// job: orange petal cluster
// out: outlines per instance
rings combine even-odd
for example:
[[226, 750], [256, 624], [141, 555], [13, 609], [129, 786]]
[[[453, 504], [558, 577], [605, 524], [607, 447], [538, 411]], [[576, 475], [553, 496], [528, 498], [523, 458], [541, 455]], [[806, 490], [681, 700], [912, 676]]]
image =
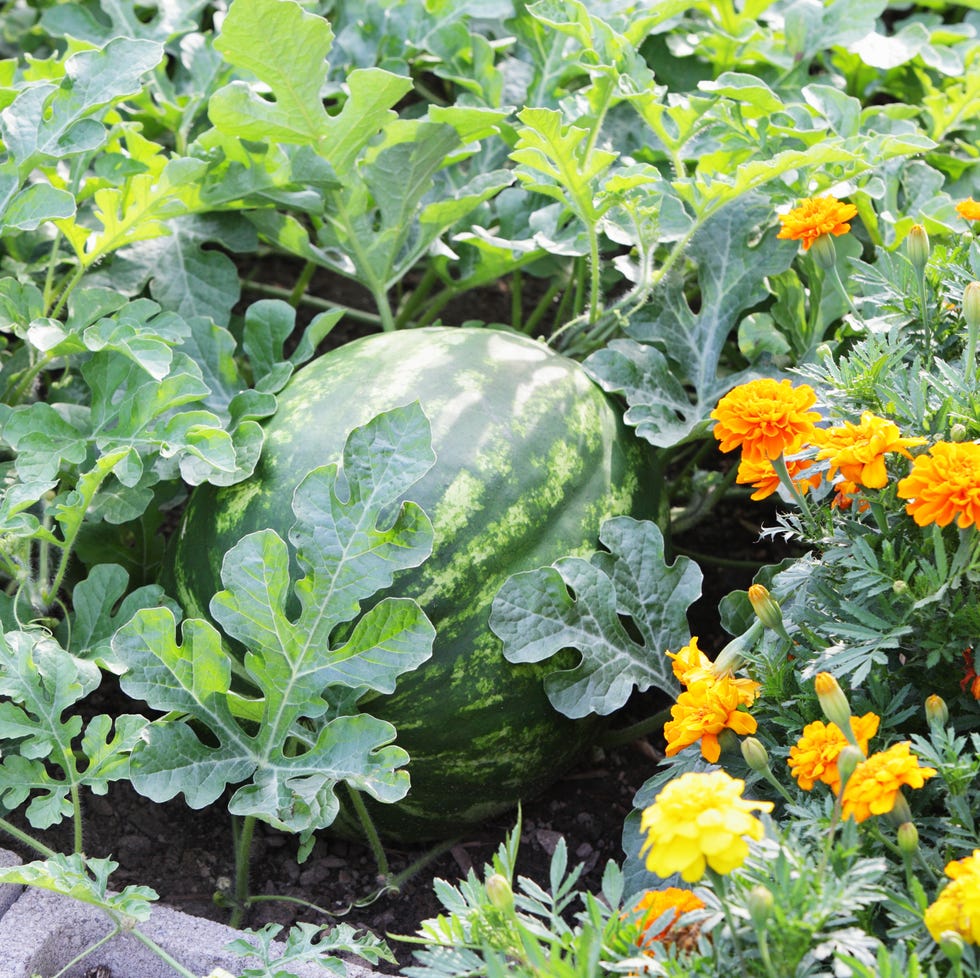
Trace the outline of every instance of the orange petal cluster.
[[851, 817], [859, 824], [874, 815], [886, 814], [892, 810], [903, 786], [915, 789], [921, 788], [926, 780], [937, 773], [935, 769], [919, 766], [919, 758], [910, 752], [910, 741], [904, 741], [893, 745], [884, 751], [873, 754], [864, 761], [858, 764], [845, 785], [841, 798], [843, 818]]
[[[665, 754], [671, 757], [684, 748], [700, 741], [702, 756], [711, 763], [717, 762], [720, 756], [719, 733], [728, 728], [741, 735], [756, 733], [757, 725], [755, 718], [738, 708], [753, 702], [758, 684], [725, 676], [696, 682], [679, 695], [671, 711], [671, 720], [664, 725], [664, 735], [667, 742]], [[753, 687], [749, 693], [746, 682]]]
[[[756, 501], [766, 499], [778, 490], [780, 483], [779, 477], [769, 459], [743, 459], [738, 466], [736, 482], [743, 485], [751, 485], [755, 490], [749, 498]], [[787, 470], [800, 492], [805, 494], [810, 488], [816, 489], [822, 481], [822, 472], [808, 472], [813, 466], [810, 459], [791, 459], [786, 462]]]
[[[837, 758], [848, 742], [840, 728], [834, 722], [826, 723], [818, 719], [806, 725], [799, 740], [789, 751], [790, 771], [803, 790], [810, 791], [817, 782], [827, 784], [835, 795], [839, 793], [841, 780], [837, 765]], [[851, 717], [852, 731], [863, 753], [867, 754], [869, 740], [877, 733], [881, 719], [874, 713], [868, 713], [861, 717]]]
[[955, 205], [958, 214], [966, 220], [971, 222], [980, 221], [980, 204], [971, 197]]
[[[646, 891], [636, 904], [635, 911], [642, 914], [641, 933], [636, 943], [642, 947], [666, 940], [682, 915], [691, 911], [704, 908], [705, 903], [690, 890], [677, 887], [667, 887], [662, 889]], [[652, 932], [652, 928], [660, 920], [661, 926], [657, 932]], [[671, 914], [670, 918], [664, 918], [667, 913]], [[663, 919], [668, 920], [664, 926]]]
[[826, 235], [841, 236], [850, 230], [850, 220], [858, 214], [856, 206], [842, 202], [832, 195], [804, 199], [799, 205], [780, 217], [782, 227], [777, 238], [802, 241], [804, 251], [808, 250], [818, 238]]
[[920, 527], [933, 524], [943, 527], [954, 521], [961, 528], [980, 525], [980, 445], [970, 442], [936, 442], [927, 453], [916, 457], [909, 475], [898, 482], [897, 491], [899, 498], [907, 500], [906, 511]]
[[808, 385], [793, 386], [787, 378], [780, 381], [770, 378], [760, 378], [735, 387], [720, 400], [710, 416], [715, 421], [714, 434], [723, 453], [741, 448], [743, 460], [768, 460], [796, 452], [812, 435], [820, 415], [811, 409], [816, 402], [816, 392]]

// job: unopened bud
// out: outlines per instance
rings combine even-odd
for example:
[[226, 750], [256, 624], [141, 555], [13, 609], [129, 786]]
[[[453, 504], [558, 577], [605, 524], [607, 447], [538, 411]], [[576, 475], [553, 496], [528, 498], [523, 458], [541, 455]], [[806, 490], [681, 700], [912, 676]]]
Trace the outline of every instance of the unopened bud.
[[959, 422], [952, 424], [950, 431], [950, 441], [962, 443], [967, 440], [968, 434], [966, 426]]
[[919, 837], [917, 829], [913, 822], [908, 821], [900, 824], [897, 830], [897, 844], [902, 853], [908, 855], [914, 854], [918, 848], [919, 842]]
[[828, 672], [821, 672], [816, 675], [814, 683], [817, 696], [821, 707], [826, 717], [838, 727], [852, 745], [858, 744], [851, 728], [851, 711], [847, 698], [835, 677]]
[[968, 329], [976, 329], [980, 324], [980, 282], [976, 281], [972, 281], [966, 285], [964, 290], [963, 303], [963, 314]]
[[910, 230], [906, 240], [906, 253], [911, 263], [916, 270], [921, 273], [924, 269], [928, 261], [930, 253], [930, 245], [928, 235], [924, 227], [916, 223]]
[[510, 883], [505, 876], [499, 873], [493, 873], [486, 880], [485, 887], [490, 902], [497, 910], [508, 911], [514, 907], [514, 897]]
[[768, 754], [765, 747], [757, 738], [750, 736], [742, 740], [740, 746], [742, 755], [748, 767], [755, 772], [761, 774], [769, 770], [769, 763]]
[[944, 727], [948, 719], [949, 713], [947, 705], [943, 698], [936, 694], [932, 694], [925, 699], [925, 711], [927, 720], [930, 726], [935, 726]]
[[851, 744], [847, 744], [839, 753], [837, 757], [836, 763], [841, 785], [841, 791], [842, 793], [849, 779], [859, 763], [863, 762], [866, 758], [860, 748]]
[[957, 963], [962, 959], [965, 949], [965, 942], [962, 936], [956, 931], [949, 930], [941, 933], [939, 939], [939, 945], [942, 952], [951, 962]]
[[900, 791], [896, 794], [892, 809], [888, 813], [888, 819], [893, 825], [900, 826], [906, 823], [911, 823], [912, 819], [912, 813], [907, 800]]
[[789, 640], [783, 621], [782, 611], [779, 604], [766, 587], [760, 584], [752, 584], [748, 589], [748, 598], [753, 609], [758, 618], [766, 627], [771, 629], [784, 638]]
[[811, 246], [810, 251], [813, 256], [816, 263], [823, 268], [828, 270], [836, 265], [836, 250], [832, 237], [828, 234], [822, 234], [815, 239]]
[[747, 906], [753, 925], [758, 929], [764, 927], [772, 912], [774, 901], [771, 891], [763, 885], [759, 884], [751, 889], [747, 896]]
[[908, 583], [903, 579], [897, 579], [893, 581], [892, 586], [893, 593], [897, 595], [903, 595], [907, 593], [908, 589]]
[[761, 621], [757, 619], [742, 635], [736, 637], [724, 647], [714, 661], [713, 670], [717, 676], [732, 674], [743, 665], [747, 654], [761, 637], [764, 627]]

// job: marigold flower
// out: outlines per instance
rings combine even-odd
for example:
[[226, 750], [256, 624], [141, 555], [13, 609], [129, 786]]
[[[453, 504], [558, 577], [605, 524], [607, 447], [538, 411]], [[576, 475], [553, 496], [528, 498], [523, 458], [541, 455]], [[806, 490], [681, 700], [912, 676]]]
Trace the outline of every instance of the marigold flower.
[[[810, 791], [818, 781], [828, 785], [835, 795], [839, 793], [841, 778], [837, 763], [838, 757], [849, 742], [837, 724], [816, 720], [806, 725], [797, 743], [789, 749], [789, 764], [791, 773], [803, 790]], [[851, 724], [855, 737], [862, 752], [867, 755], [869, 741], [878, 731], [880, 719], [875, 713], [868, 713], [861, 717], [852, 717]]]
[[912, 459], [907, 447], [925, 444], [927, 439], [920, 437], [902, 437], [899, 428], [891, 421], [864, 411], [858, 424], [845, 421], [842, 426], [817, 430], [812, 437], [818, 448], [816, 460], [829, 460], [828, 478], [833, 479], [838, 470], [845, 481], [873, 489], [884, 488], [888, 482], [885, 461], [886, 454], [897, 452], [907, 458]]
[[[750, 499], [757, 501], [766, 499], [777, 491], [782, 483], [769, 459], [751, 459], [743, 458], [739, 465], [735, 481], [742, 485], [751, 485], [756, 491], [751, 494]], [[822, 481], [822, 472], [814, 472], [801, 478], [797, 478], [812, 468], [812, 459], [791, 459], [786, 462], [787, 470], [801, 494], [805, 494], [810, 488], [816, 489]]]
[[[644, 914], [641, 923], [641, 933], [637, 940], [637, 944], [642, 947], [667, 939], [682, 915], [691, 911], [704, 908], [705, 903], [690, 890], [677, 887], [668, 887], [663, 889], [646, 891], [635, 906], [635, 912]], [[673, 914], [664, 927], [654, 934], [650, 932], [651, 927], [668, 913]]]
[[720, 443], [720, 450], [725, 453], [741, 447], [743, 459], [757, 460], [772, 459], [784, 454], [793, 454], [813, 432], [820, 415], [810, 409], [816, 402], [816, 394], [809, 385], [793, 386], [789, 380], [777, 381], [771, 378], [762, 378], [737, 386], [722, 398], [709, 417], [715, 420], [714, 434]]
[[755, 811], [770, 812], [774, 806], [771, 802], [743, 800], [744, 781], [732, 778], [723, 770], [708, 772], [685, 772], [667, 784], [641, 816], [641, 829], [647, 836], [641, 849], [648, 869], [664, 878], [678, 871], [685, 883], [700, 880], [708, 867], [720, 874], [728, 874], [743, 864], [749, 852], [745, 837], [758, 840], [763, 836], [763, 824], [751, 813]]
[[672, 667], [675, 678], [682, 684], [686, 686], [698, 681], [713, 680], [715, 676], [711, 660], [698, 648], [698, 636], [692, 636], [690, 643], [682, 648], [676, 653], [666, 652], [667, 656], [672, 660]]
[[850, 230], [850, 220], [857, 215], [857, 208], [852, 204], [844, 203], [830, 195], [804, 199], [798, 206], [780, 217], [782, 227], [777, 237], [783, 239], [797, 240], [802, 242], [804, 251], [808, 250], [818, 238], [827, 235], [841, 236]]
[[863, 763], [858, 764], [845, 786], [841, 797], [843, 818], [852, 817], [860, 824], [872, 815], [882, 815], [891, 811], [898, 800], [902, 787], [921, 788], [926, 780], [937, 773], [935, 769], [919, 766], [919, 758], [910, 752], [910, 741], [904, 741], [893, 745], [884, 751], [873, 754]]
[[857, 501], [857, 512], [863, 512], [870, 508], [869, 500], [861, 497], [861, 488], [858, 484], [845, 480], [840, 480], [834, 483], [834, 496], [831, 502], [831, 509], [848, 510]]
[[974, 699], [980, 699], [980, 676], [976, 673], [974, 656], [972, 648], [968, 648], [963, 651], [964, 667], [964, 675], [960, 682], [960, 687], [963, 692], [969, 691]]
[[980, 849], [976, 849], [971, 855], [947, 864], [945, 872], [951, 880], [924, 913], [925, 923], [932, 937], [938, 942], [944, 933], [951, 932], [960, 935], [967, 943], [980, 944]]
[[673, 756], [686, 747], [700, 741], [702, 756], [712, 764], [720, 758], [719, 734], [726, 728], [742, 735], [756, 733], [757, 722], [750, 714], [739, 709], [743, 705], [749, 705], [754, 699], [758, 684], [747, 680], [740, 681], [728, 676], [722, 676], [715, 679], [696, 682], [680, 694], [671, 710], [671, 720], [664, 725], [664, 735], [667, 741], [666, 756]]
[[943, 528], [955, 519], [958, 527], [980, 526], [980, 445], [973, 442], [938, 442], [931, 447], [928, 454], [916, 456], [910, 475], [898, 482], [897, 493], [899, 498], [908, 500], [906, 511], [920, 527], [935, 523]]
[[957, 204], [955, 208], [958, 214], [966, 220], [971, 222], [980, 221], [980, 204], [971, 197]]

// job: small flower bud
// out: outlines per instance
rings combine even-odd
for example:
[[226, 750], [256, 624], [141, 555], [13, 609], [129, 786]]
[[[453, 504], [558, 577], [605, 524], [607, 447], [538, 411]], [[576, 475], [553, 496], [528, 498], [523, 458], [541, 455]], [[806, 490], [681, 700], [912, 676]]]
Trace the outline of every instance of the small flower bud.
[[913, 822], [909, 821], [900, 824], [897, 830], [897, 844], [902, 853], [908, 855], [914, 854], [918, 848], [919, 842], [919, 837], [917, 829]]
[[829, 234], [822, 234], [815, 239], [811, 246], [810, 251], [814, 258], [816, 264], [826, 270], [834, 267], [836, 263], [836, 251], [833, 239]]
[[940, 949], [950, 962], [956, 963], [961, 960], [965, 950], [965, 943], [963, 938], [957, 931], [945, 931], [940, 934], [939, 943]]
[[485, 886], [488, 897], [492, 906], [501, 911], [508, 911], [514, 907], [514, 898], [511, 886], [506, 877], [499, 873], [493, 873], [487, 878]]
[[908, 591], [908, 582], [902, 579], [897, 579], [893, 581], [892, 588], [894, 594], [899, 595], [905, 595]]
[[761, 774], [769, 769], [768, 754], [765, 747], [757, 738], [750, 736], [742, 740], [740, 747], [743, 758], [750, 769]]
[[943, 698], [936, 694], [932, 694], [925, 699], [925, 711], [927, 720], [930, 726], [937, 726], [944, 727], [947, 721], [949, 714], [947, 705]]
[[924, 227], [916, 223], [910, 230], [906, 240], [906, 254], [914, 268], [921, 273], [924, 269], [928, 261], [930, 253], [930, 245], [928, 235]]
[[819, 672], [815, 678], [815, 689], [821, 708], [829, 721], [834, 722], [852, 745], [857, 743], [851, 727], [851, 711], [847, 698], [835, 677], [827, 672]]
[[972, 281], [966, 285], [964, 290], [963, 303], [963, 314], [968, 329], [977, 329], [980, 325], [980, 282], [976, 281]]
[[753, 887], [747, 895], [747, 906], [753, 925], [758, 929], [764, 927], [772, 912], [774, 900], [771, 890], [760, 884]]
[[954, 442], [963, 442], [967, 440], [968, 433], [965, 425], [959, 422], [958, 422], [951, 425], [950, 436], [950, 440]]
[[713, 670], [717, 676], [732, 674], [743, 665], [747, 654], [754, 646], [761, 636], [764, 627], [761, 621], [757, 619], [742, 635], [736, 637], [724, 647], [714, 661]]
[[759, 620], [767, 627], [773, 630], [783, 638], [789, 640], [783, 621], [781, 609], [779, 604], [766, 587], [760, 584], [752, 584], [748, 589], [748, 597], [751, 605]]
[[866, 759], [860, 748], [851, 744], [847, 744], [840, 752], [837, 757], [837, 768], [841, 781], [841, 786], [840, 790], [842, 793], [848, 780], [853, 773], [858, 764], [862, 762]]

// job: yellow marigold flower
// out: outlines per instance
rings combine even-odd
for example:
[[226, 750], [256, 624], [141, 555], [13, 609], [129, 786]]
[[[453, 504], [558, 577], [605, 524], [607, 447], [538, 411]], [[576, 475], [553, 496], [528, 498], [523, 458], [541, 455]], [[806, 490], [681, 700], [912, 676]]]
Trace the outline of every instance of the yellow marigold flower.
[[[818, 720], [805, 725], [800, 738], [789, 751], [789, 764], [791, 773], [803, 790], [810, 791], [818, 781], [827, 784], [835, 795], [839, 792], [841, 779], [837, 764], [837, 758], [848, 742], [840, 728], [833, 722], [828, 723]], [[869, 741], [878, 731], [880, 719], [875, 713], [868, 713], [861, 717], [852, 717], [851, 724], [855, 737], [862, 752], [867, 755]]]
[[910, 752], [910, 741], [905, 741], [893, 745], [884, 751], [873, 754], [865, 761], [858, 764], [845, 786], [841, 799], [843, 818], [853, 817], [857, 823], [863, 822], [872, 815], [881, 815], [890, 812], [895, 805], [903, 786], [920, 789], [926, 780], [937, 773], [935, 769], [920, 767], [918, 757]]
[[698, 636], [693, 636], [689, 644], [683, 647], [676, 653], [665, 652], [672, 661], [672, 667], [674, 675], [681, 684], [687, 686], [699, 681], [714, 680], [715, 676], [711, 660], [698, 648]]
[[742, 735], [756, 733], [757, 722], [750, 714], [738, 708], [753, 701], [759, 685], [748, 680], [737, 680], [726, 675], [716, 679], [697, 682], [680, 694], [671, 710], [671, 720], [664, 725], [664, 735], [667, 741], [666, 754], [671, 756], [700, 740], [702, 756], [712, 764], [720, 757], [719, 734], [726, 728]]
[[980, 204], [971, 197], [955, 205], [958, 214], [966, 220], [971, 222], [980, 221]]
[[741, 447], [744, 460], [772, 459], [784, 454], [793, 454], [812, 434], [820, 414], [809, 410], [816, 402], [816, 394], [809, 385], [793, 386], [789, 380], [777, 381], [771, 378], [762, 378], [737, 386], [723, 397], [710, 415], [716, 422], [714, 432], [723, 453]]
[[971, 855], [947, 864], [945, 871], [952, 881], [940, 893], [937, 898], [926, 910], [924, 916], [925, 923], [932, 937], [938, 942], [942, 934], [951, 931], [960, 935], [967, 943], [980, 944], [980, 849], [976, 849]]
[[690, 883], [701, 879], [708, 867], [721, 874], [727, 874], [742, 865], [748, 854], [747, 837], [758, 840], [763, 836], [763, 824], [751, 813], [755, 811], [770, 812], [774, 804], [743, 799], [744, 781], [732, 778], [723, 770], [708, 772], [687, 772], [670, 781], [642, 813], [640, 830], [647, 835], [641, 851], [649, 870], [665, 878], [679, 871], [683, 880]]
[[[735, 482], [744, 485], [751, 485], [756, 491], [751, 494], [750, 498], [757, 501], [767, 498], [777, 491], [781, 483], [778, 475], [769, 459], [750, 459], [744, 458], [740, 461]], [[788, 472], [801, 494], [805, 494], [811, 487], [816, 489], [822, 481], [822, 473], [816, 472], [809, 475], [804, 475], [812, 466], [812, 461], [808, 459], [793, 459], [786, 462]]]
[[898, 498], [909, 500], [905, 510], [919, 526], [934, 524], [945, 527], [955, 519], [958, 527], [980, 526], [980, 445], [972, 442], [938, 442], [931, 447], [928, 454], [917, 456], [909, 475], [897, 483]]
[[798, 206], [780, 217], [782, 227], [777, 237], [783, 239], [797, 240], [802, 242], [804, 251], [808, 250], [817, 239], [826, 235], [841, 236], [850, 230], [850, 220], [858, 214], [856, 206], [842, 202], [833, 196], [828, 196], [804, 199]]
[[907, 447], [925, 444], [926, 439], [921, 437], [902, 437], [899, 428], [891, 421], [864, 411], [858, 424], [845, 421], [842, 426], [817, 430], [812, 438], [818, 448], [816, 460], [829, 460], [828, 478], [833, 479], [838, 470], [845, 481], [873, 489], [884, 488], [888, 482], [885, 461], [886, 454], [897, 452], [907, 458], [912, 458]]
[[[635, 912], [643, 914], [640, 926], [642, 931], [636, 943], [641, 947], [665, 940], [684, 913], [704, 908], [705, 903], [690, 890], [677, 887], [668, 887], [663, 889], [646, 891], [635, 906]], [[649, 929], [668, 913], [672, 913], [671, 919], [654, 934]]]

